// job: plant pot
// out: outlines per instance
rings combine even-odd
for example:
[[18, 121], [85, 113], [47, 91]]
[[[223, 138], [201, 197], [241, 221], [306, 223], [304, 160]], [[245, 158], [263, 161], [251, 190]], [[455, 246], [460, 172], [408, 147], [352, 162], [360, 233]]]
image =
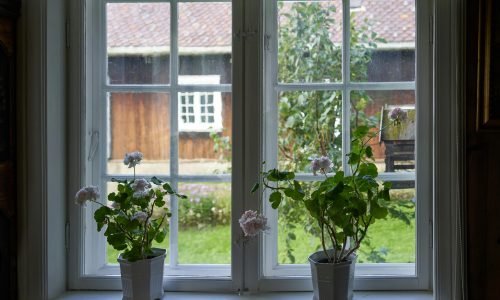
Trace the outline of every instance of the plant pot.
[[118, 261], [120, 265], [121, 277], [123, 293], [123, 300], [146, 300], [161, 299], [163, 295], [163, 276], [164, 264], [166, 249], [161, 249], [153, 248], [154, 257], [138, 261], [133, 262], [123, 259], [119, 256]]
[[[332, 264], [327, 262], [327, 257], [323, 251], [319, 251], [312, 254], [309, 258], [311, 269], [314, 296], [313, 300], [351, 300], [353, 297], [353, 285], [356, 256], [354, 254], [350, 255], [348, 260], [340, 263]], [[333, 254], [333, 250], [328, 250], [329, 254]]]

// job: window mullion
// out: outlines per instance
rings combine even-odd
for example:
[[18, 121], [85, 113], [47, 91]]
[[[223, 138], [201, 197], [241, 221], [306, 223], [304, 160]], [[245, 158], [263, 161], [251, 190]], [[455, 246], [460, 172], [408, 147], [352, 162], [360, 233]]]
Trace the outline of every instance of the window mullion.
[[[173, 188], [176, 190], [178, 189], [178, 146], [179, 141], [178, 134], [178, 61], [179, 63], [178, 54], [178, 0], [171, 0], [171, 12], [170, 21], [171, 30], [170, 43], [171, 47], [170, 66], [170, 80], [171, 84], [170, 105], [170, 174], [171, 178], [170, 182]], [[171, 196], [171, 208], [172, 216], [170, 219], [170, 247], [170, 266], [172, 267], [177, 266], [178, 262], [178, 200], [175, 196]]]
[[343, 0], [342, 31], [342, 63], [343, 83], [342, 106], [342, 164], [344, 172], [348, 175], [351, 173], [347, 163], [348, 159], [346, 154], [350, 152], [350, 89], [348, 88], [350, 81], [350, 0]]

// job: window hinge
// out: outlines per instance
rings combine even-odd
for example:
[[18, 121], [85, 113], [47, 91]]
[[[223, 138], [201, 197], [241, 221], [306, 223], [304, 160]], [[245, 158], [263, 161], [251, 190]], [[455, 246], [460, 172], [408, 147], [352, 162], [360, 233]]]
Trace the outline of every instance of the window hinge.
[[433, 246], [433, 221], [431, 220], [429, 220], [429, 246], [432, 250]]
[[88, 157], [88, 161], [93, 161], [94, 158], [98, 147], [99, 141], [99, 131], [95, 130], [88, 134], [92, 135], [91, 136], [91, 142]]
[[69, 246], [70, 242], [69, 244], [70, 234], [70, 223], [68, 222], [66, 222], [65, 227], [65, 247], [68, 252], [69, 248]]
[[264, 44], [265, 50], [269, 51], [270, 49], [270, 42], [271, 36], [270, 34], [266, 34], [264, 37]]
[[65, 40], [66, 48], [70, 49], [70, 24], [67, 20], [65, 23]]

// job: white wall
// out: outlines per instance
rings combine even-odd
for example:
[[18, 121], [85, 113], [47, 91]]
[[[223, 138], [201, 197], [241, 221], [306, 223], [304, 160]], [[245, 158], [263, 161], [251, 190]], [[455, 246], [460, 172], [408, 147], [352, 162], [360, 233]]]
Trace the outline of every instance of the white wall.
[[64, 0], [27, 0], [22, 2], [21, 15], [19, 20], [18, 37], [18, 141], [19, 179], [18, 183], [19, 201], [19, 266], [18, 271], [20, 299], [47, 299], [54, 298], [66, 289], [65, 237], [66, 167], [65, 149], [66, 145], [65, 117], [66, 113], [65, 80], [65, 27]]

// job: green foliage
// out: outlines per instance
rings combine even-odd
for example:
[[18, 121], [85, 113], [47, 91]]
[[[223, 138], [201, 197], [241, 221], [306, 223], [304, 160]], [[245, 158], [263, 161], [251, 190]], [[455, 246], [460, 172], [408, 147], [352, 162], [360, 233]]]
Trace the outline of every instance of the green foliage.
[[[301, 183], [295, 180], [294, 172], [285, 172], [274, 169], [262, 172], [262, 186], [272, 192], [269, 199], [273, 208], [278, 208], [285, 198], [301, 204], [318, 225], [322, 248], [329, 258], [329, 262], [334, 263], [344, 261], [349, 255], [357, 250], [366, 236], [370, 225], [378, 219], [385, 219], [391, 206], [390, 191], [391, 185], [386, 183], [380, 183], [376, 180], [378, 173], [369, 149], [368, 143], [375, 135], [371, 133], [369, 129], [364, 127], [359, 127], [354, 131], [352, 143], [354, 151], [348, 154], [349, 159], [348, 163], [351, 175], [346, 176], [340, 169], [330, 178], [323, 169], [324, 180], [317, 183], [310, 184], [308, 189], [304, 189]], [[331, 256], [326, 251], [331, 248], [337, 250], [335, 255]], [[287, 243], [293, 240], [295, 236], [288, 236]], [[293, 255], [288, 255], [291, 261], [294, 261]]]
[[[332, 3], [316, 2], [294, 2], [290, 5], [279, 2], [281, 14], [280, 15], [278, 61], [278, 81], [286, 83], [307, 83], [342, 82], [342, 44], [332, 41], [332, 28], [341, 28], [341, 20], [335, 20], [333, 16], [337, 9]], [[335, 167], [341, 165], [342, 136], [342, 93], [338, 91], [294, 91], [281, 93], [279, 101], [279, 134], [280, 168], [296, 171], [307, 171], [309, 159], [318, 153], [331, 159]], [[372, 51], [377, 47], [377, 43], [386, 42], [374, 32], [370, 31], [368, 21], [364, 20], [362, 24], [356, 24], [352, 21], [350, 25], [350, 75], [352, 81], [368, 81], [368, 66], [371, 61]], [[354, 127], [364, 125], [371, 127], [376, 125], [376, 120], [364, 114], [365, 107], [372, 101], [365, 92], [356, 92], [351, 94], [352, 118], [351, 122]], [[354, 21], [354, 14], [350, 18]]]
[[114, 202], [111, 207], [105, 206], [99, 202], [92, 201], [101, 205], [94, 213], [94, 218], [97, 224], [98, 231], [105, 229], [104, 235], [107, 239], [108, 244], [112, 246], [115, 250], [122, 251], [122, 257], [130, 261], [135, 261], [145, 259], [153, 254], [152, 247], [152, 241], [162, 242], [167, 234], [168, 230], [168, 219], [171, 215], [166, 205], [166, 196], [175, 195], [180, 198], [186, 198], [186, 196], [175, 192], [168, 183], [163, 182], [154, 176], [149, 183], [156, 185], [140, 195], [134, 195], [133, 180], [112, 180], [118, 183], [117, 192], [113, 192], [108, 195], [108, 200]]
[[194, 183], [186, 183], [179, 186], [179, 191], [190, 195], [189, 201], [183, 201], [179, 203], [179, 226], [183, 228], [190, 227], [194, 227], [199, 229], [219, 225], [225, 225], [230, 224], [231, 212], [230, 183], [206, 183], [202, 184]]

